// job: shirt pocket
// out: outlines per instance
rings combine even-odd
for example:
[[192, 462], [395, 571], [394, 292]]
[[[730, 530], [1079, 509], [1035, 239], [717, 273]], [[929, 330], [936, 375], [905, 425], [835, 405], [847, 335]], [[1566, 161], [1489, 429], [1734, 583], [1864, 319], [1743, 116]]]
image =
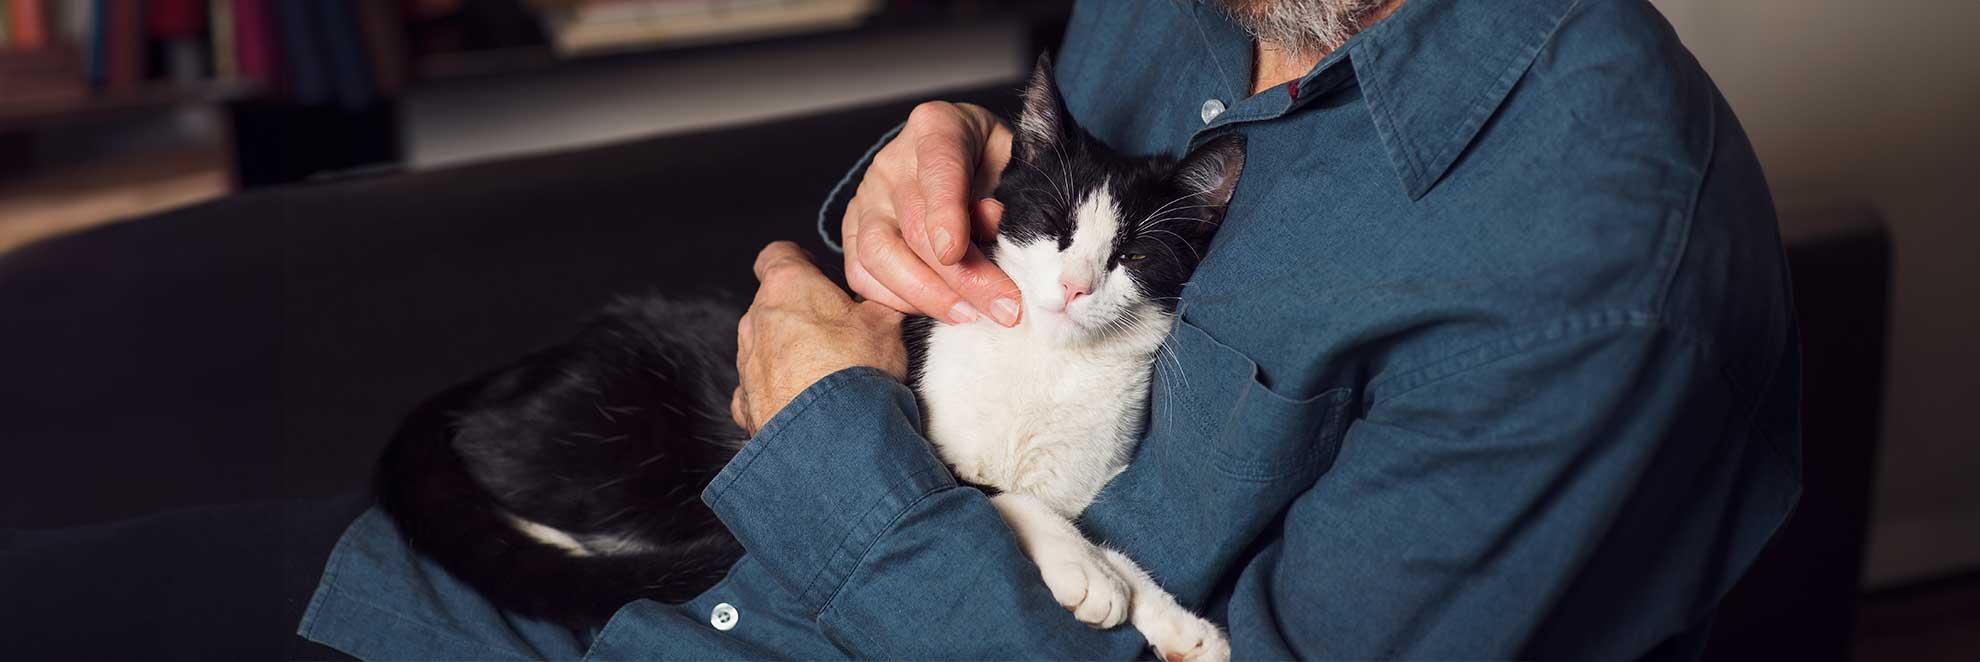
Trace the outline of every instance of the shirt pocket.
[[1257, 482], [1309, 484], [1332, 465], [1348, 423], [1355, 389], [1340, 386], [1308, 397], [1290, 397], [1260, 383], [1258, 365], [1246, 355], [1218, 341], [1202, 329], [1179, 319], [1166, 344], [1152, 389], [1148, 443], [1157, 444], [1159, 453], [1213, 467], [1231, 478]]

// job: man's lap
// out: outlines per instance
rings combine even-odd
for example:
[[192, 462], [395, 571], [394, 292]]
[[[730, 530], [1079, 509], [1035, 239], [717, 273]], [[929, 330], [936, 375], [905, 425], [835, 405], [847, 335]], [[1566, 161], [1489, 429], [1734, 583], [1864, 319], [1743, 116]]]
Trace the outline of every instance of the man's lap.
[[468, 657], [479, 659], [575, 659], [586, 653], [582, 635], [561, 626], [504, 613], [440, 568], [414, 554], [403, 542], [389, 518], [374, 507], [360, 516], [344, 532], [329, 556], [307, 608], [295, 626], [297, 634], [364, 659], [448, 659]]
[[[406, 545], [389, 517], [374, 508], [355, 519], [337, 542], [296, 631], [308, 639], [365, 659], [699, 659], [783, 656], [807, 659], [831, 659], [845, 657], [817, 628], [814, 616], [792, 599], [752, 557], [745, 556], [718, 585], [687, 603], [673, 605], [641, 600], [626, 606], [598, 630], [581, 632], [503, 612], [429, 560], [420, 557]], [[726, 631], [712, 625], [709, 616], [718, 604], [741, 612], [742, 625]]]

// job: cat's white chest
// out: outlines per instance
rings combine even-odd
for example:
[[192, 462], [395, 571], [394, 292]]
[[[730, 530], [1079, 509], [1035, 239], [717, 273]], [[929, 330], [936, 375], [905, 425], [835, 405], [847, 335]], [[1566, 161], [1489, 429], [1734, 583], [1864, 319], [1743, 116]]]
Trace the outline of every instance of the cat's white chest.
[[939, 325], [932, 330], [919, 387], [925, 405], [929, 436], [942, 458], [957, 468], [959, 478], [1010, 492], [1032, 494], [1069, 518], [1084, 510], [1108, 479], [1125, 467], [1139, 434], [1147, 400], [1152, 354], [1167, 324], [1101, 348], [1076, 349], [1060, 346], [1026, 327], [1009, 329], [986, 323], [959, 326]]

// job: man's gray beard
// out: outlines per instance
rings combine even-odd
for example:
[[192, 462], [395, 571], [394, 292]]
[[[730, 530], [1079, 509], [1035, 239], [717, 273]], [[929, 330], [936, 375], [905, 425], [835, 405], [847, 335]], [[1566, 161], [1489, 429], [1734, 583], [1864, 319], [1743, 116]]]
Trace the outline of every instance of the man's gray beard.
[[1329, 53], [1338, 48], [1361, 29], [1363, 20], [1374, 10], [1385, 4], [1388, 0], [1207, 0], [1213, 4], [1221, 6], [1230, 17], [1260, 42], [1299, 54]]

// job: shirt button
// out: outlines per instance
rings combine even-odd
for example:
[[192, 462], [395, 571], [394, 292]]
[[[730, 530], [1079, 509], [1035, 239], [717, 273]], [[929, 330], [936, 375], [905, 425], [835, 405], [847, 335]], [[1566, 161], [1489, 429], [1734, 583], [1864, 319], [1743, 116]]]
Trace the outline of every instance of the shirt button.
[[1225, 111], [1226, 107], [1220, 100], [1213, 98], [1204, 102], [1201, 107], [1201, 119], [1206, 124], [1210, 123], [1212, 120]]
[[739, 612], [731, 605], [727, 603], [720, 603], [713, 608], [710, 619], [711, 625], [719, 631], [729, 631], [735, 627], [739, 618]]

